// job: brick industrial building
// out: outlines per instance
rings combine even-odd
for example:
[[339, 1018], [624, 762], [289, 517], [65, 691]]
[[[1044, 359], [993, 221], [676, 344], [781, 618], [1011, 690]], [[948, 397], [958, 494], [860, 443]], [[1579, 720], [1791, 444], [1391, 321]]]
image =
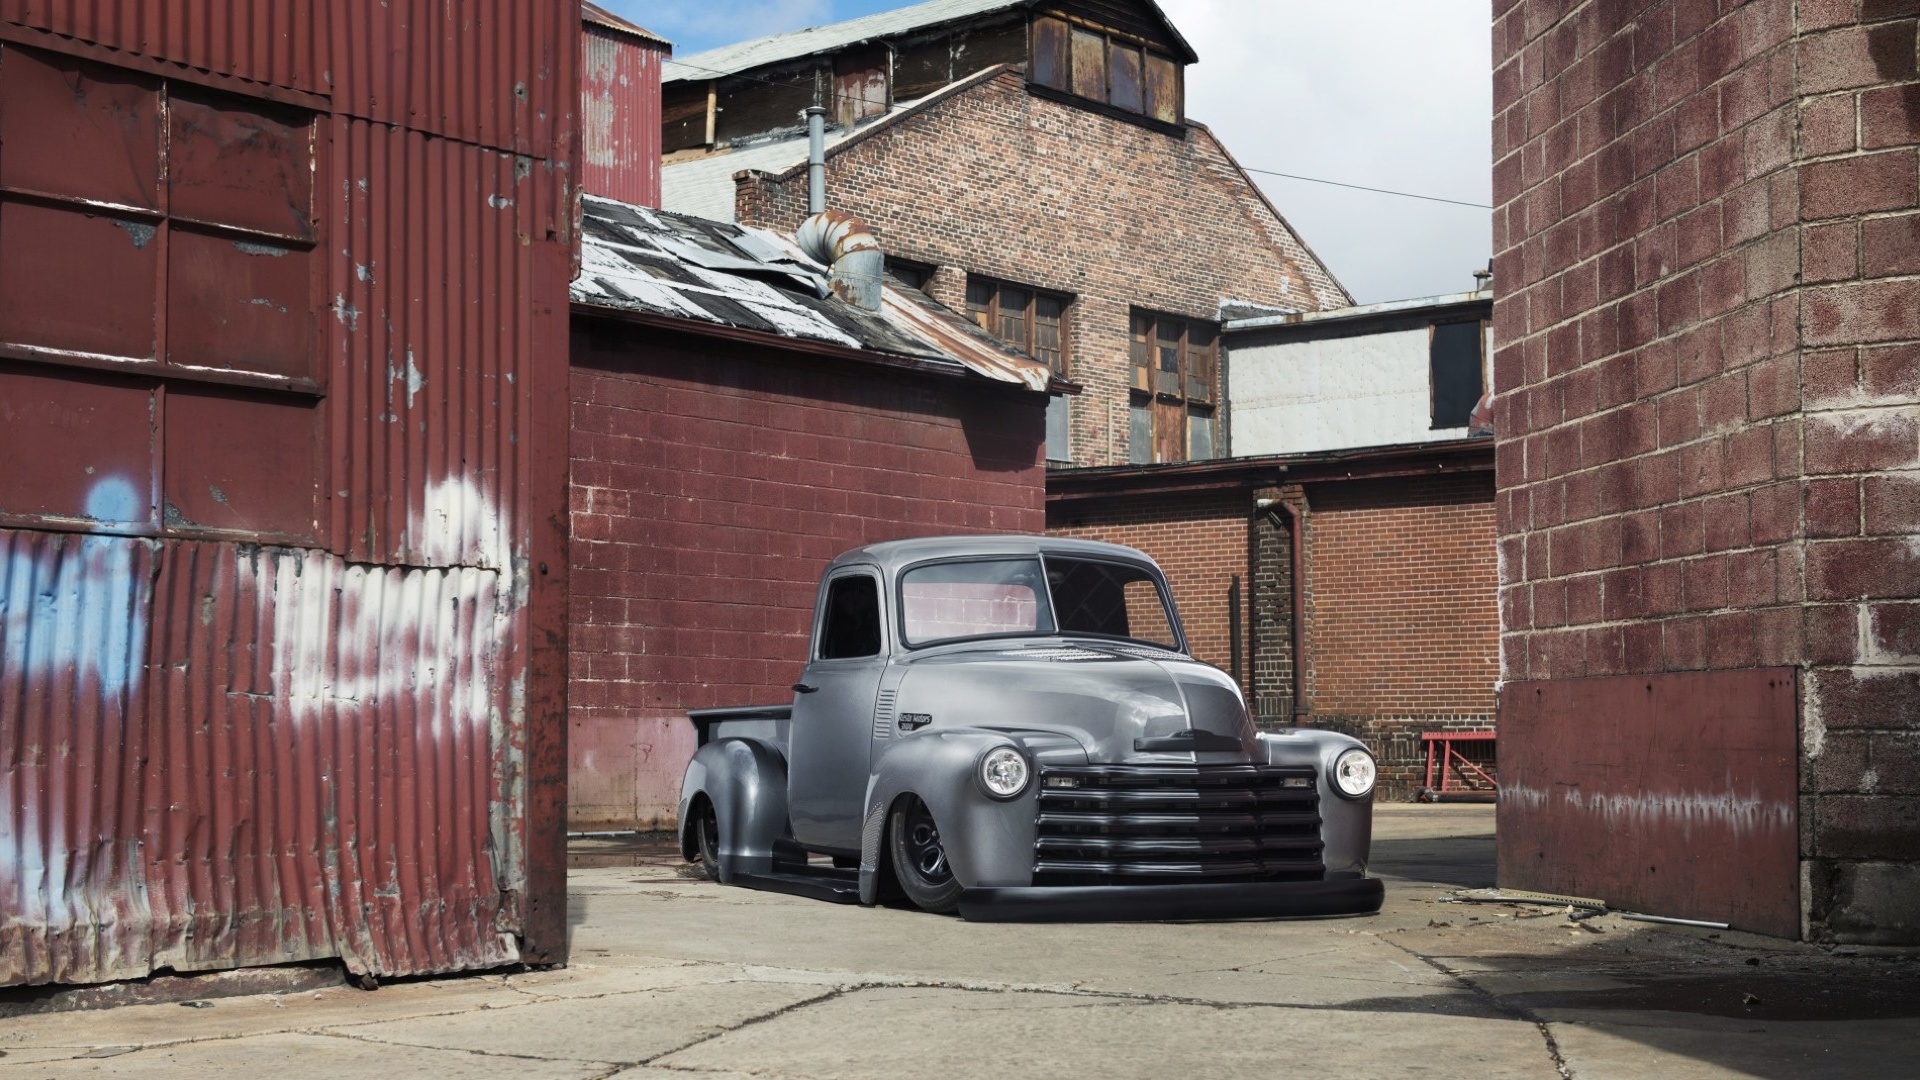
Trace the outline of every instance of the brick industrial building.
[[1601, 896], [1623, 906], [1826, 940], [1920, 943], [1920, 495], [1920, 151], [1915, 6], [1872, 0], [1564, 4], [1556, 0], [1499, 0], [1494, 31], [1497, 459], [1502, 580], [1501, 884]]
[[718, 49], [668, 63], [664, 91], [665, 207], [790, 231], [806, 213], [806, 141], [799, 131], [799, 110], [824, 104], [835, 123], [825, 161], [830, 204], [865, 219], [882, 239], [895, 272], [1052, 365], [1085, 392], [1055, 404], [1047, 457], [1056, 463], [1095, 466], [1215, 457], [1222, 409], [1216, 337], [1223, 312], [1312, 310], [1352, 301], [1207, 128], [1184, 115], [1184, 69], [1196, 56], [1154, 4], [1121, 0], [934, 0], [900, 10]]

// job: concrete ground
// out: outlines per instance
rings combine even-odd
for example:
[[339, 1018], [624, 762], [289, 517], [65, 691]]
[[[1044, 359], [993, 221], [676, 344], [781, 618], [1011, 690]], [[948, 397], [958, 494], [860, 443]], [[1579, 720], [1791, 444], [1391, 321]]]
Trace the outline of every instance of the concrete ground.
[[405, 981], [370, 992], [344, 987], [218, 999], [201, 1008], [162, 1004], [0, 1019], [0, 1079], [187, 1072], [206, 1077], [401, 1075], [431, 1077], [923, 1077], [1276, 1077], [1303, 1071], [1343, 1077], [1620, 1078], [1920, 1076], [1920, 961], [1906, 955], [1849, 955], [1744, 934], [1638, 924], [1609, 915], [1577, 923], [1548, 907], [1442, 902], [1458, 889], [1492, 885], [1492, 806], [1380, 806], [1375, 869], [1389, 881], [1386, 909], [1377, 917], [1318, 921], [1109, 925], [983, 925], [902, 910], [842, 906], [697, 882], [655, 845], [599, 841], [581, 846], [572, 880], [573, 962], [567, 969]]

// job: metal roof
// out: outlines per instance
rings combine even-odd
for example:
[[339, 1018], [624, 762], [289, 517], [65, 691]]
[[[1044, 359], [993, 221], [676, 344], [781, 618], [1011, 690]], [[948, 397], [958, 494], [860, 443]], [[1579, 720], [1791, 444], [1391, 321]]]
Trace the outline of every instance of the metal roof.
[[634, 37], [647, 42], [664, 46], [670, 50], [673, 44], [666, 39], [587, 0], [581, 0], [581, 17], [583, 25], [596, 26]]
[[1491, 302], [1494, 292], [1488, 289], [1363, 305], [1235, 319], [1222, 324], [1222, 332], [1233, 332], [1338, 322], [1377, 316], [1397, 315], [1480, 302]]
[[808, 258], [790, 239], [766, 230], [661, 211], [587, 195], [582, 199], [581, 272], [571, 288], [574, 304], [674, 318], [818, 343], [882, 357], [907, 358], [934, 369], [1046, 390], [1052, 378], [1048, 366], [998, 342], [954, 312], [913, 290], [885, 286], [881, 312], [867, 312], [843, 301], [828, 288], [829, 269]]
[[746, 41], [701, 52], [666, 64], [663, 81], [698, 80], [732, 74], [770, 64], [820, 53], [878, 38], [884, 38], [974, 16], [1029, 6], [1031, 0], [926, 0], [922, 3], [849, 20]]

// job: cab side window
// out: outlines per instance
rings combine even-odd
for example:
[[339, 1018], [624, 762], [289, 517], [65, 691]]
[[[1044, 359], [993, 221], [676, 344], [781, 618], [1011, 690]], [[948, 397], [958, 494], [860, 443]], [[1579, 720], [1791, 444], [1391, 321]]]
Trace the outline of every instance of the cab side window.
[[830, 582], [817, 657], [824, 660], [870, 657], [879, 655], [881, 646], [879, 594], [877, 580], [864, 574], [854, 574], [837, 578]]

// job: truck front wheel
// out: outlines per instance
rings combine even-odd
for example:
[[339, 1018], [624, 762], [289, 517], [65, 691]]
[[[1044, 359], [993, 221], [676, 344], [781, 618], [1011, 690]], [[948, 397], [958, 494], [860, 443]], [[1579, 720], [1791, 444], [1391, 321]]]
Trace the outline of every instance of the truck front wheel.
[[928, 912], [949, 913], [958, 907], [961, 888], [948, 863], [934, 818], [924, 803], [909, 795], [896, 804], [889, 817], [889, 837], [895, 875], [902, 889], [916, 906]]

